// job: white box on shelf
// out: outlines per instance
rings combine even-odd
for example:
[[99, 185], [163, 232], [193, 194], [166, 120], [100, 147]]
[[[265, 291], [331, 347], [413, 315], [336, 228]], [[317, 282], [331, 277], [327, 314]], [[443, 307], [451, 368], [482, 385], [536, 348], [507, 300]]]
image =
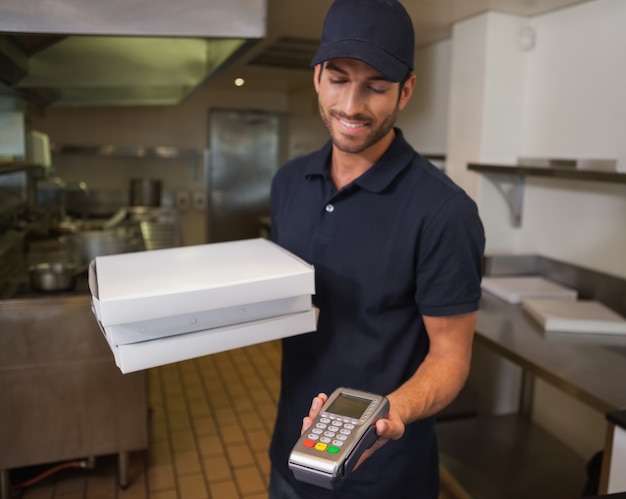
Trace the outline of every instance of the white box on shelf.
[[585, 158], [583, 159], [578, 159], [576, 163], [576, 168], [580, 170], [590, 170], [612, 172], [618, 172], [618, 161], [615, 159], [601, 159]]

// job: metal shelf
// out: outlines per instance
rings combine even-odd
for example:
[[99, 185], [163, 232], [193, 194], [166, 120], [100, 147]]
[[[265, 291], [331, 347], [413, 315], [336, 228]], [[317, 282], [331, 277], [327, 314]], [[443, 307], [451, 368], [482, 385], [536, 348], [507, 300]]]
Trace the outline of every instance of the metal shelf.
[[446, 155], [442, 153], [422, 153], [423, 157], [432, 161], [446, 161]]
[[0, 162], [0, 175], [5, 174], [21, 171], [29, 171], [42, 169], [43, 167], [40, 165], [22, 161], [12, 161], [8, 162]]
[[540, 167], [517, 165], [502, 165], [475, 163], [468, 163], [468, 169], [474, 171], [485, 174], [500, 174], [526, 176], [534, 176], [554, 178], [561, 178], [584, 181], [592, 181], [616, 183], [622, 183], [626, 184], [626, 173], [591, 170], [581, 170], [574, 167], [560, 167], [556, 166], [548, 167]]
[[482, 174], [493, 183], [503, 196], [509, 208], [511, 215], [511, 222], [514, 227], [520, 227], [522, 220], [523, 199], [526, 176], [534, 176], [548, 178], [557, 178], [582, 181], [604, 182], [626, 184], [626, 173], [590, 170], [582, 170], [569, 166], [557, 166], [543, 167], [516, 165], [503, 165], [472, 163], [468, 163], [468, 169]]
[[130, 146], [108, 145], [63, 145], [52, 149], [54, 154], [92, 155], [106, 157], [153, 159], [197, 159], [201, 156], [196, 150], [188, 148], [183, 148], [167, 146]]

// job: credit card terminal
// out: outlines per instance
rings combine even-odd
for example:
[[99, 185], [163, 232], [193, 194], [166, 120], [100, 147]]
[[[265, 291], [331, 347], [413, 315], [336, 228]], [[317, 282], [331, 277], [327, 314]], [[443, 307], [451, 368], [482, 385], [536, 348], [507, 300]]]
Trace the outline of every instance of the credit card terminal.
[[292, 450], [289, 459], [289, 466], [297, 480], [332, 490], [337, 489], [353, 470], [363, 452], [374, 444], [377, 438], [374, 424], [379, 419], [387, 417], [389, 412], [389, 403], [387, 397], [343, 387], [334, 391], [323, 406], [311, 425], [302, 435]]

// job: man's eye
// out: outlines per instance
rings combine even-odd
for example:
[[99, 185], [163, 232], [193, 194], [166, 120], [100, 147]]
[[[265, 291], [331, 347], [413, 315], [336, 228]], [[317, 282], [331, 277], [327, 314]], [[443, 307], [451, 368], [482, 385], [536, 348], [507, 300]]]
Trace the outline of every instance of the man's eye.
[[331, 84], [342, 84], [346, 82], [346, 80], [345, 79], [337, 78], [330, 78], [329, 80]]
[[369, 89], [372, 92], [378, 94], [384, 94], [387, 90], [387, 88], [386, 87], [382, 87], [370, 86]]

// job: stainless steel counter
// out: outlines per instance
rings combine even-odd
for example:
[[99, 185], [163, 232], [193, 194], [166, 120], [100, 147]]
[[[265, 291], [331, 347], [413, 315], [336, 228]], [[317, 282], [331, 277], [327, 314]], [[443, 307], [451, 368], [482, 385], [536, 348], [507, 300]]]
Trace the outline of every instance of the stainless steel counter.
[[148, 448], [148, 411], [147, 376], [144, 371], [123, 376], [116, 367], [112, 354], [92, 314], [89, 294], [78, 294], [74, 296], [54, 296], [0, 301], [0, 413], [2, 420], [0, 427], [0, 469], [3, 485], [3, 496], [7, 493], [8, 469], [102, 455], [120, 454], [120, 485], [126, 485], [125, 465], [127, 452]]
[[[532, 422], [530, 407], [521, 404], [518, 414], [492, 415], [439, 422], [438, 429], [442, 462], [445, 468], [471, 496], [485, 499], [506, 497], [510, 499], [570, 497], [580, 497], [586, 478], [586, 462], [566, 445]], [[518, 398], [527, 403], [532, 401], [534, 379], [539, 378], [602, 414], [626, 408], [626, 336], [572, 333], [548, 333], [518, 305], [513, 305], [485, 291], [482, 298], [475, 334], [475, 343], [521, 367], [524, 379]], [[489, 258], [485, 265], [488, 275], [539, 275], [578, 290], [580, 299], [596, 299], [626, 316], [626, 280], [584, 269], [549, 259], [532, 256]]]
[[476, 328], [476, 341], [481, 343], [596, 410], [605, 413], [626, 407], [626, 391], [623, 384], [626, 379], [626, 336], [570, 333], [547, 333], [518, 305], [512, 305], [492, 295], [484, 292]]

